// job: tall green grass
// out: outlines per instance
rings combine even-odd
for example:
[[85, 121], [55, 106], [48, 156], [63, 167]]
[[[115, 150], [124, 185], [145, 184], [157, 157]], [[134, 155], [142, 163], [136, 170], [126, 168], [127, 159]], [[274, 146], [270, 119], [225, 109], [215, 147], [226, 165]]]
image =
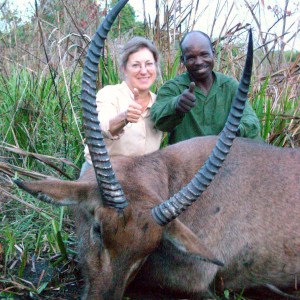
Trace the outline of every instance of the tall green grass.
[[285, 147], [287, 146], [292, 147], [298, 146], [300, 141], [299, 136], [299, 99], [289, 97], [288, 90], [283, 91], [282, 95], [276, 99], [272, 98], [268, 91], [269, 77], [267, 77], [263, 83], [258, 93], [251, 98], [252, 105], [260, 121], [261, 129], [261, 138], [265, 141], [276, 146]]
[[[1, 107], [0, 113], [1, 119], [0, 137], [1, 142], [13, 145], [30, 152], [39, 153], [52, 156], [67, 158], [72, 161], [79, 164], [82, 162], [82, 155], [83, 149], [80, 98], [80, 73], [76, 74], [72, 81], [71, 85], [66, 85], [61, 76], [54, 80], [47, 74], [36, 74], [23, 69], [13, 69], [9, 77], [0, 76], [0, 83]], [[21, 165], [33, 169], [42, 170], [30, 159], [24, 159]], [[19, 164], [17, 159], [14, 163]]]

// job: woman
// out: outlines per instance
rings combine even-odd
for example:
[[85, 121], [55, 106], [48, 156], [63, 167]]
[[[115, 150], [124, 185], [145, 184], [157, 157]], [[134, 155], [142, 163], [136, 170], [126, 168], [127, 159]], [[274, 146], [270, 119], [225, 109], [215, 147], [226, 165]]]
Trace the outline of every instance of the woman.
[[[154, 128], [153, 123], [150, 118], [150, 108], [156, 99], [156, 95], [150, 91], [150, 88], [157, 78], [159, 54], [152, 42], [142, 37], [134, 37], [125, 44], [121, 57], [121, 68], [124, 78], [123, 82], [120, 84], [106, 86], [97, 93], [96, 100], [98, 113], [98, 117], [101, 123], [101, 127], [107, 149], [110, 156], [118, 155], [133, 156], [147, 154], [159, 149], [162, 137], [162, 133]], [[85, 155], [86, 161], [82, 167], [81, 176], [91, 164], [91, 159], [87, 145], [85, 148]]]

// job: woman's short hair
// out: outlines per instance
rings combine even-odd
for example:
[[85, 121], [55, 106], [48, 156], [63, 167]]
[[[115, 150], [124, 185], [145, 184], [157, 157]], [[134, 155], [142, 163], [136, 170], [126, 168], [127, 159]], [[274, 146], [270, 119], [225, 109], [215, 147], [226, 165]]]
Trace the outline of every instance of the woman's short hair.
[[156, 65], [157, 64], [159, 60], [159, 53], [153, 42], [143, 37], [139, 36], [135, 36], [126, 43], [123, 48], [121, 53], [120, 60], [120, 65], [125, 68], [128, 61], [130, 55], [137, 52], [141, 49], [146, 48], [151, 52], [152, 52]]

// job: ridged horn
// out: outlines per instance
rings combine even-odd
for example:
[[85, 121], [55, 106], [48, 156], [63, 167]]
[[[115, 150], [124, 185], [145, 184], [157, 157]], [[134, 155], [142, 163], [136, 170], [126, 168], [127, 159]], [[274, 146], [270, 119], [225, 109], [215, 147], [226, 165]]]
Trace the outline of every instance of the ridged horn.
[[239, 84], [238, 90], [233, 101], [227, 121], [213, 150], [201, 169], [199, 170], [191, 181], [177, 193], [174, 196], [152, 209], [152, 216], [158, 224], [162, 226], [167, 224], [174, 219], [179, 216], [181, 212], [185, 211], [192, 203], [196, 201], [207, 188], [212, 181], [214, 177], [218, 172], [224, 161], [232, 145], [235, 138], [246, 103], [251, 78], [253, 58], [253, 47], [252, 32], [250, 28], [249, 32], [248, 51], [242, 77]]
[[100, 56], [103, 50], [104, 42], [111, 27], [118, 14], [129, 0], [120, 0], [111, 10], [98, 28], [93, 38], [89, 47], [83, 71], [82, 82], [82, 89], [81, 93], [83, 114], [83, 121], [87, 143], [91, 157], [97, 180], [104, 205], [120, 209], [124, 208], [128, 205], [121, 186], [118, 181], [112, 168], [111, 164], [103, 138], [96, 108], [96, 82], [98, 71], [98, 67]]

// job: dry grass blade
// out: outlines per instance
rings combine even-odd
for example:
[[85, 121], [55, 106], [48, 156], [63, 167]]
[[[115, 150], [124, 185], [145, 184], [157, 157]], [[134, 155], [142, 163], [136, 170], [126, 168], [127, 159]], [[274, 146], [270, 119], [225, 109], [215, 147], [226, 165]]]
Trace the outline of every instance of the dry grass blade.
[[[56, 164], [53, 162], [57, 162], [67, 164], [67, 165], [72, 167], [77, 170], [79, 170], [79, 169], [75, 164], [68, 160], [64, 158], [59, 158], [51, 156], [43, 155], [26, 151], [17, 147], [12, 145], [8, 145], [6, 146], [0, 145], [0, 149], [2, 149], [9, 152], [20, 155], [24, 157], [31, 157], [36, 159], [42, 162], [51, 167], [67, 178], [71, 179], [70, 176], [65, 173], [62, 169], [58, 168]], [[23, 169], [22, 174], [26, 171]]]
[[24, 168], [9, 164], [10, 163], [0, 162], [0, 171], [9, 176], [9, 177], [13, 177], [17, 171], [18, 175], [26, 176], [35, 179], [43, 179], [48, 178], [50, 177], [37, 172], [28, 170]]
[[[50, 213], [49, 212], [49, 211], [44, 210], [35, 206], [35, 205], [29, 203], [17, 197], [11, 193], [5, 190], [0, 187], [0, 195], [4, 195], [3, 196], [13, 200], [17, 201], [23, 205], [37, 212], [37, 213], [41, 213], [43, 212], [50, 216], [50, 217], [54, 218], [54, 215]], [[0, 197], [0, 201], [2, 198], [3, 197]]]
[[[7, 288], [10, 290], [16, 288], [23, 290], [27, 290], [30, 291], [31, 289], [31, 288], [16, 281], [11, 281], [11, 284], [15, 285], [14, 286]], [[20, 279], [24, 282], [27, 283], [32, 286], [33, 289], [34, 287], [32, 283], [27, 281], [23, 279]], [[7, 289], [3, 290], [6, 291], [7, 291]]]
[[[6, 293], [16, 289], [21, 290], [27, 289], [27, 287], [18, 283], [19, 282], [11, 281], [10, 282], [12, 285], [13, 283], [13, 286], [9, 286], [9, 287], [3, 289], [2, 292], [6, 292]], [[16, 295], [20, 295], [20, 297], [23, 293], [20, 292], [20, 293], [15, 292]], [[8, 299], [10, 299], [9, 297]]]

